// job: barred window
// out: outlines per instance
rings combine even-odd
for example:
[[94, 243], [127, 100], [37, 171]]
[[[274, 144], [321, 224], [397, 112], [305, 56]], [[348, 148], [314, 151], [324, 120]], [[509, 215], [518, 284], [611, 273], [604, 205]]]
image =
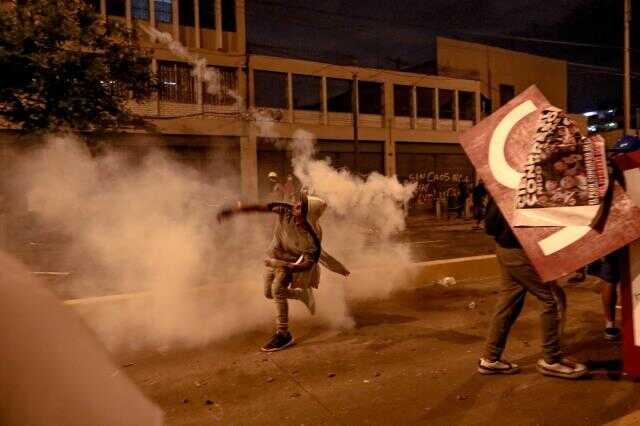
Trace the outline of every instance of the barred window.
[[160, 100], [173, 102], [194, 104], [197, 103], [195, 79], [191, 74], [192, 70], [191, 66], [185, 63], [164, 61], [158, 61], [158, 71], [160, 83]]
[[149, 0], [132, 0], [132, 15], [134, 19], [143, 20], [149, 20]]
[[166, 23], [172, 23], [172, 0], [155, 0], [155, 18], [157, 22]]
[[206, 29], [215, 29], [215, 13], [214, 0], [199, 0], [199, 15], [200, 27]]
[[[233, 94], [237, 94], [238, 86], [237, 72], [236, 68], [228, 67], [211, 66], [207, 68], [215, 69], [218, 73], [220, 86], [216, 94], [207, 93], [207, 84], [203, 82], [203, 103], [211, 105], [235, 105], [237, 101]], [[217, 88], [210, 88], [215, 90]]]

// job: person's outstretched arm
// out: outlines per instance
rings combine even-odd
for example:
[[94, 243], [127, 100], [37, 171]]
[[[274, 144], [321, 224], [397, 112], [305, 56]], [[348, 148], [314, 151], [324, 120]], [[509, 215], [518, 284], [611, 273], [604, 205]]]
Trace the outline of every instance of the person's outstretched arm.
[[255, 204], [244, 205], [239, 202], [237, 206], [220, 210], [217, 215], [218, 222], [222, 222], [237, 214], [248, 213], [275, 213], [280, 214], [286, 209], [292, 207], [286, 203]]

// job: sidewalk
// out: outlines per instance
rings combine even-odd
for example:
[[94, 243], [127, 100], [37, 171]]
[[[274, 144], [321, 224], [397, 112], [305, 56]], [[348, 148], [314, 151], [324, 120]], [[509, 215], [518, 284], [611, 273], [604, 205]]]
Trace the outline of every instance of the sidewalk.
[[[512, 333], [506, 355], [524, 368], [521, 374], [501, 377], [483, 376], [476, 373], [476, 365], [496, 296], [496, 281], [481, 282], [464, 281], [453, 287], [430, 286], [400, 292], [386, 300], [349, 303], [356, 326], [349, 330], [333, 330], [310, 319], [294, 318], [292, 325], [298, 345], [282, 352], [266, 355], [257, 350], [271, 332], [270, 325], [200, 348], [162, 353], [142, 352], [118, 355], [124, 371], [166, 411], [168, 425], [240, 424], [245, 425], [356, 425], [365, 424], [388, 425], [411, 424], [458, 425], [599, 425], [618, 419], [640, 408], [640, 396], [634, 383], [609, 379], [607, 370], [596, 371], [593, 379], [574, 382], [543, 377], [534, 370], [539, 353], [539, 305], [530, 298]], [[577, 286], [568, 284], [569, 310], [565, 342], [571, 354], [597, 368], [616, 367], [620, 349], [602, 338], [599, 295], [593, 281]]]

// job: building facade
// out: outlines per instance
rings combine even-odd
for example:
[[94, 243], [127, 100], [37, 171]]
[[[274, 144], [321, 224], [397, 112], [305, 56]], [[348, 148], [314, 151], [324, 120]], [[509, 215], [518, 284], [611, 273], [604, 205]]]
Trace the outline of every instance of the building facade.
[[[179, 160], [206, 171], [214, 178], [232, 175], [239, 176], [237, 187], [247, 199], [256, 200], [268, 191], [267, 173], [275, 171], [283, 178], [291, 172], [290, 155], [282, 141], [292, 138], [298, 129], [307, 130], [317, 136], [317, 157], [330, 159], [335, 168], [347, 168], [362, 175], [374, 172], [422, 181], [423, 199], [453, 186], [460, 180], [472, 180], [475, 172], [457, 141], [459, 134], [479, 121], [481, 83], [475, 80], [378, 69], [344, 66], [269, 56], [247, 54], [246, 46], [245, 1], [230, 0], [92, 0], [92, 4], [107, 19], [122, 20], [126, 25], [153, 28], [170, 34], [219, 73], [221, 85], [229, 92], [238, 93], [238, 97], [207, 93], [206, 86], [192, 75], [190, 64], [165, 46], [151, 40], [143, 30], [143, 45], [153, 50], [153, 69], [160, 79], [160, 88], [157, 94], [141, 103], [132, 103], [131, 108], [156, 126], [157, 132], [153, 134], [133, 130], [113, 137], [112, 143], [143, 152], [152, 147], [162, 146]], [[222, 159], [226, 167], [222, 170], [209, 167], [212, 161]]]
[[555, 59], [480, 44], [441, 37], [437, 37], [436, 41], [437, 57], [437, 71], [438, 75], [469, 79], [480, 81], [483, 101], [482, 110], [487, 115], [496, 110], [518, 94], [533, 84], [537, 85], [551, 103], [558, 108], [567, 110], [567, 61]]

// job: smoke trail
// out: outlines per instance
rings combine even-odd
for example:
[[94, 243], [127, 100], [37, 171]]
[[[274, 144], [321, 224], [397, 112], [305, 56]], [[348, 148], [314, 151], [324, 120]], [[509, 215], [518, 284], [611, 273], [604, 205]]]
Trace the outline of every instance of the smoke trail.
[[294, 173], [304, 186], [311, 188], [313, 192], [326, 200], [335, 213], [351, 222], [373, 227], [385, 238], [405, 228], [404, 209], [416, 188], [415, 184], [404, 185], [400, 184], [396, 177], [387, 177], [374, 172], [365, 179], [355, 176], [345, 170], [339, 171], [333, 169], [328, 161], [317, 160], [313, 159], [314, 149], [314, 137], [311, 133], [300, 129], [294, 135], [292, 143]]
[[165, 45], [177, 56], [191, 64], [193, 68], [191, 73], [197, 80], [205, 83], [207, 93], [214, 95], [223, 94], [232, 97], [236, 102], [236, 107], [241, 108], [243, 103], [243, 99], [237, 92], [222, 85], [220, 73], [215, 67], [209, 67], [206, 60], [193, 54], [184, 46], [178, 41], [174, 40], [171, 34], [149, 27], [143, 26], [143, 29], [150, 37], [151, 42], [159, 42]]

